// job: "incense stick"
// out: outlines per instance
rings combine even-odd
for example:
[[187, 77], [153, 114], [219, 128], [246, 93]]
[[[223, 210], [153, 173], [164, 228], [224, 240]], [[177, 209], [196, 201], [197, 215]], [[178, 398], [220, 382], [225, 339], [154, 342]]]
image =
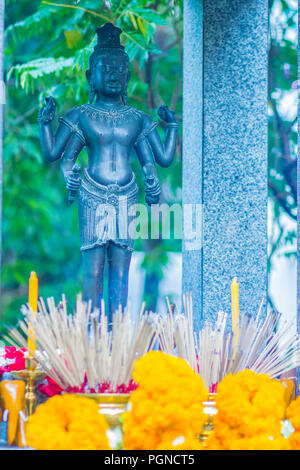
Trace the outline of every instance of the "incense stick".
[[[86, 390], [96, 390], [104, 384], [109, 386], [109, 391], [113, 392], [121, 385], [128, 386], [132, 378], [132, 371], [135, 360], [153, 348], [156, 340], [156, 316], [150, 312], [145, 312], [145, 303], [142, 304], [137, 322], [133, 321], [128, 307], [125, 311], [118, 310], [113, 316], [112, 326], [110, 330], [105, 311], [104, 301], [102, 301], [100, 311], [92, 311], [92, 304], [83, 302], [81, 296], [77, 296], [75, 310], [72, 314], [67, 312], [67, 304], [65, 296], [62, 296], [62, 300], [57, 307], [53, 298], [48, 298], [47, 303], [41, 298], [38, 304], [38, 312], [34, 315], [29, 305], [21, 307], [25, 320], [19, 323], [19, 327], [25, 335], [29, 335], [28, 323], [33, 326], [37, 349], [34, 356], [50, 377], [54, 380], [65, 390], [71, 387], [80, 388], [86, 379]], [[16, 344], [24, 346], [26, 342], [20, 332], [16, 329], [12, 329], [8, 334], [12, 341]]]
[[264, 318], [263, 312], [264, 298], [260, 305], [256, 316], [241, 315], [237, 326], [239, 333], [238, 342], [234, 342], [233, 331], [228, 330], [227, 323], [228, 315], [223, 311], [218, 312], [217, 321], [213, 324], [207, 320], [198, 335], [192, 335], [193, 323], [193, 317], [192, 298], [191, 294], [184, 294], [183, 299], [183, 313], [176, 313], [168, 306], [168, 315], [161, 319], [158, 334], [161, 349], [168, 353], [184, 358], [190, 365], [203, 379], [207, 387], [211, 390], [229, 373], [236, 373], [244, 369], [250, 369], [258, 373], [265, 373], [275, 378], [295, 367], [300, 367], [300, 336], [293, 333], [293, 322], [282, 322], [281, 313], [274, 311], [269, 311]]

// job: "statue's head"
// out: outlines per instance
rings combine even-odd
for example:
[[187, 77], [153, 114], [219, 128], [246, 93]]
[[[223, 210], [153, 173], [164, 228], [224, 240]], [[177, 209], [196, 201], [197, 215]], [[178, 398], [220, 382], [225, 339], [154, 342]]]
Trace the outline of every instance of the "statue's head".
[[96, 30], [98, 41], [89, 59], [89, 69], [86, 73], [90, 88], [89, 97], [89, 103], [93, 102], [95, 95], [101, 95], [121, 98], [125, 105], [127, 101], [127, 87], [129, 79], [129, 58], [120, 42], [120, 35], [122, 30], [107, 22], [104, 26]]

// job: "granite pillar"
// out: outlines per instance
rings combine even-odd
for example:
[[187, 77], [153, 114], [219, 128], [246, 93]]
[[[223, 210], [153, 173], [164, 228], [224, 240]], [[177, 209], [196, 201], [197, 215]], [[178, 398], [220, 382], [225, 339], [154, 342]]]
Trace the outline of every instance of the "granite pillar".
[[234, 275], [238, 278], [240, 289], [240, 313], [255, 314], [267, 289], [267, 146], [268, 4], [267, 0], [202, 0], [185, 0], [184, 7], [183, 154], [183, 204], [202, 204], [203, 210], [202, 224], [198, 228], [201, 244], [191, 246], [187, 240], [183, 240], [183, 292], [193, 292], [195, 328], [199, 329], [206, 319], [215, 320], [219, 308], [230, 312], [230, 286]]
[[[182, 188], [182, 199], [183, 209], [187, 205], [193, 208], [200, 204], [201, 209], [203, 200], [202, 189], [202, 171], [203, 167], [202, 146], [203, 125], [202, 120], [203, 98], [203, 8], [202, 1], [192, 0], [185, 0], [183, 13], [184, 25], [183, 81], [183, 137]], [[193, 292], [193, 304], [195, 320], [198, 322], [202, 314], [202, 283], [203, 269], [202, 264], [203, 260], [202, 251], [202, 223], [197, 241], [194, 247], [184, 239], [182, 245], [182, 293]], [[183, 237], [190, 238], [186, 231], [183, 225]], [[183, 221], [185, 225], [187, 214], [183, 210]]]

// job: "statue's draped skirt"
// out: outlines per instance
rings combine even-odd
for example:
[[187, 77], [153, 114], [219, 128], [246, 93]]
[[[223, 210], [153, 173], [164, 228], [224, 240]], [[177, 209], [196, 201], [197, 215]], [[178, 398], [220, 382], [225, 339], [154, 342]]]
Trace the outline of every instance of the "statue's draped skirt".
[[136, 205], [138, 201], [138, 188], [133, 174], [131, 180], [127, 185], [121, 186], [116, 184], [102, 185], [93, 180], [85, 168], [79, 192], [79, 223], [81, 250], [86, 250], [105, 245], [111, 242], [133, 252], [134, 244], [134, 225], [136, 218]]

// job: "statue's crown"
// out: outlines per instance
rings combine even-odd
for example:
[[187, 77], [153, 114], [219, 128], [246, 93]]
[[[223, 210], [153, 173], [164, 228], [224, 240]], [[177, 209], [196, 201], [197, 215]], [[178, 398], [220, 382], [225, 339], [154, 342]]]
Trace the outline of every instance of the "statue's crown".
[[97, 49], [100, 48], [112, 48], [125, 49], [123, 48], [125, 47], [120, 44], [120, 35], [122, 32], [122, 30], [111, 23], [106, 23], [105, 25], [100, 28], [99, 27], [96, 31], [98, 38]]
[[120, 35], [122, 32], [122, 30], [111, 23], [106, 23], [101, 27], [96, 30], [98, 40], [93, 52], [89, 58], [89, 68], [86, 72], [86, 76], [88, 81], [90, 82], [91, 78], [95, 65], [100, 57], [104, 55], [106, 57], [115, 54], [124, 58], [129, 62], [129, 58], [120, 42]]

